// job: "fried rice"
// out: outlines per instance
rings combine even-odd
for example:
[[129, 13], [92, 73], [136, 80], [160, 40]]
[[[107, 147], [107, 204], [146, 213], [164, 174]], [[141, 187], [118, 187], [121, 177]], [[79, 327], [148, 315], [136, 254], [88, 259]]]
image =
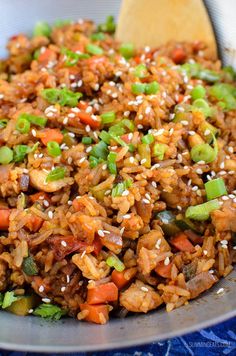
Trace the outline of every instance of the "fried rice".
[[104, 325], [110, 317], [124, 317], [133, 313], [146, 313], [165, 304], [167, 312], [186, 304], [213, 286], [218, 280], [231, 272], [236, 258], [236, 154], [236, 99], [235, 74], [231, 67], [222, 68], [221, 62], [207, 57], [207, 49], [204, 43], [170, 43], [163, 47], [136, 49], [130, 44], [120, 44], [114, 39], [112, 18], [98, 28], [91, 21], [63, 22], [53, 27], [41, 26], [32, 38], [22, 34], [11, 37], [7, 45], [9, 56], [0, 62], [0, 290], [0, 304], [2, 308], [18, 315], [36, 314], [42, 317], [58, 319], [64, 314]]

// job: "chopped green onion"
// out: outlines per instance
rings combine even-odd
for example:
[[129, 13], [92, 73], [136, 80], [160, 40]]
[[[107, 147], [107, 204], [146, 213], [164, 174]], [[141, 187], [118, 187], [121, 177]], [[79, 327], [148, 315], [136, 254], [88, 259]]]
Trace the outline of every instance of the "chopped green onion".
[[147, 83], [145, 87], [145, 92], [147, 95], [156, 94], [159, 90], [160, 87], [158, 82], [154, 81], [150, 83]]
[[2, 308], [4, 309], [8, 307], [13, 303], [19, 299], [19, 297], [17, 297], [14, 295], [14, 291], [7, 291], [4, 296], [2, 304]]
[[[47, 122], [47, 118], [42, 117], [34, 115], [27, 113], [21, 113], [19, 117], [17, 122], [23, 119], [28, 121], [28, 122], [33, 124], [34, 125], [42, 127], [46, 127], [45, 126]], [[27, 130], [28, 129], [28, 127], [26, 123], [25, 129], [24, 127], [23, 130]], [[29, 131], [25, 131], [27, 132]]]
[[86, 59], [90, 57], [88, 54], [82, 53], [77, 53], [70, 50], [64, 47], [61, 49], [61, 53], [65, 55], [66, 58], [65, 61], [66, 66], [72, 66], [76, 65], [79, 60], [82, 59]]
[[206, 163], [210, 163], [214, 161], [216, 159], [218, 152], [217, 140], [216, 140], [215, 136], [212, 135], [213, 139], [213, 148], [208, 144], [201, 144], [197, 145], [192, 148], [190, 153], [191, 159], [195, 162], [203, 161]]
[[192, 89], [191, 93], [190, 93], [193, 100], [202, 99], [206, 96], [206, 90], [202, 85], [198, 85], [196, 86]]
[[209, 89], [209, 94], [218, 100], [219, 100], [223, 109], [228, 110], [232, 110], [236, 109], [236, 91], [234, 86], [226, 83], [218, 83], [214, 85]]
[[147, 68], [144, 64], [139, 64], [139, 65], [135, 67], [134, 72], [134, 76], [140, 78], [144, 78], [148, 75]]
[[201, 67], [201, 65], [197, 63], [186, 63], [180, 66], [180, 70], [184, 72], [189, 76], [195, 78], [204, 80], [208, 82], [215, 82], [220, 80], [220, 75], [217, 73], [211, 70], [206, 69]]
[[59, 28], [72, 23], [72, 21], [68, 19], [58, 19], [54, 22], [53, 27]]
[[137, 95], [140, 94], [145, 93], [146, 88], [146, 84], [144, 83], [133, 83], [131, 86], [131, 90], [133, 94]]
[[39, 305], [33, 312], [34, 315], [53, 320], [59, 320], [62, 316], [66, 314], [66, 311], [55, 305], [49, 304], [47, 303]]
[[103, 130], [99, 135], [99, 138], [103, 141], [108, 145], [110, 144], [111, 137], [109, 133]]
[[125, 130], [121, 122], [119, 123], [118, 123], [114, 125], [109, 128], [109, 133], [115, 136], [120, 136], [124, 134], [125, 132]]
[[36, 263], [35, 262], [34, 258], [31, 256], [27, 256], [29, 257], [24, 258], [22, 264], [22, 268], [25, 274], [29, 276], [33, 276], [38, 274], [38, 268]]
[[5, 128], [7, 126], [8, 122], [8, 120], [6, 119], [1, 119], [0, 122], [0, 129]]
[[39, 48], [35, 50], [33, 54], [33, 59], [38, 60], [39, 57], [41, 53], [41, 48]]
[[224, 76], [226, 80], [234, 81], [234, 80], [236, 76], [236, 74], [233, 67], [231, 66], [226, 66], [222, 68], [222, 69], [225, 74]]
[[46, 182], [56, 181], [64, 178], [65, 177], [66, 169], [63, 167], [57, 167], [55, 168], [48, 174], [46, 178]]
[[96, 45], [92, 44], [87, 44], [86, 47], [86, 51], [91, 54], [94, 55], [102, 55], [103, 53], [104, 52], [102, 48]]
[[121, 196], [123, 192], [127, 189], [132, 186], [132, 182], [131, 179], [128, 179], [124, 181], [115, 185], [115, 187], [113, 187], [111, 195], [113, 196], [111, 197], [114, 197]]
[[109, 256], [106, 260], [106, 264], [110, 267], [114, 267], [116, 271], [121, 272], [125, 269], [125, 265], [123, 263], [117, 256], [113, 255], [111, 256]]
[[159, 159], [159, 160], [163, 160], [164, 159], [164, 155], [168, 147], [166, 144], [159, 143], [155, 143], [157, 144], [154, 144], [153, 149], [153, 156]]
[[41, 21], [40, 21], [36, 23], [33, 31], [33, 35], [36, 36], [41, 36], [50, 37], [51, 32], [51, 28], [48, 23]]
[[185, 213], [186, 218], [192, 219], [200, 221], [204, 221], [208, 219], [210, 216], [210, 214], [211, 212], [220, 208], [220, 205], [217, 199], [213, 200], [211, 200], [205, 203], [199, 205], [193, 206], [188, 207]]
[[4, 164], [3, 165], [10, 163], [13, 159], [13, 152], [10, 148], [6, 146], [2, 146], [0, 149], [0, 164]]
[[227, 190], [223, 179], [222, 178], [219, 178], [212, 180], [205, 183], [205, 187], [207, 198], [207, 200], [209, 200], [217, 198], [227, 194]]
[[83, 137], [82, 139], [82, 143], [86, 145], [92, 144], [93, 140], [91, 137]]
[[47, 144], [47, 148], [48, 154], [54, 157], [60, 156], [61, 154], [61, 149], [59, 145], [56, 141], [49, 141]]
[[100, 142], [93, 146], [93, 147], [90, 153], [91, 155], [92, 156], [106, 160], [107, 156], [109, 152], [106, 143], [102, 141], [100, 141]]
[[14, 147], [14, 162], [19, 162], [23, 161], [26, 155], [27, 154], [31, 151], [30, 147], [29, 147], [26, 145], [18, 145]]
[[89, 157], [90, 167], [92, 168], [94, 168], [102, 161], [104, 160], [99, 160], [99, 158], [92, 156]]
[[103, 125], [108, 124], [114, 122], [116, 118], [116, 115], [114, 111], [111, 111], [104, 113], [100, 115], [102, 120], [102, 124], [105, 124]]
[[128, 119], [123, 119], [121, 122], [123, 126], [127, 127], [129, 130], [129, 131], [133, 132], [135, 128], [134, 122]]
[[114, 33], [116, 28], [116, 23], [115, 25], [114, 17], [110, 15], [111, 16], [107, 16], [106, 21], [105, 23], [101, 24], [98, 26], [98, 30], [105, 32], [112, 33]]
[[111, 174], [117, 174], [117, 170], [116, 163], [117, 153], [114, 152], [110, 152], [107, 157], [108, 164], [108, 168]]
[[96, 41], [101, 41], [105, 39], [105, 34], [102, 32], [98, 32], [93, 34], [90, 36], [90, 38], [91, 40]]
[[123, 147], [129, 147], [129, 151], [132, 152], [134, 152], [134, 145], [130, 144], [128, 144], [119, 137], [112, 134], [110, 134], [110, 137]]
[[120, 47], [119, 52], [120, 50], [120, 54], [126, 59], [129, 59], [134, 56], [134, 50], [135, 52], [134, 45], [131, 43], [123, 43]]
[[154, 142], [154, 136], [152, 134], [148, 134], [144, 136], [143, 135], [142, 140], [141, 138], [142, 143], [146, 144], [150, 144]]
[[60, 89], [53, 89], [49, 88], [51, 89], [45, 89], [41, 91], [41, 93], [42, 97], [50, 103], [53, 104], [59, 103], [62, 106], [68, 106], [73, 107], [77, 106], [78, 102], [78, 100], [82, 97], [82, 93], [78, 92], [74, 93], [74, 92], [66, 88]]
[[23, 133], [28, 133], [30, 130], [30, 124], [29, 120], [26, 119], [22, 117], [19, 117], [16, 123], [16, 130], [19, 131], [19, 132], [25, 134]]
[[196, 77], [196, 78], [209, 82], [215, 82], [220, 80], [220, 75], [217, 73], [211, 70], [207, 69], [204, 69], [200, 70], [197, 76]]
[[193, 107], [192, 105], [193, 111], [198, 111], [202, 112], [205, 116], [206, 117], [208, 117], [212, 115], [212, 111], [209, 105], [206, 100], [202, 99], [198, 98], [200, 99], [196, 99], [193, 103]]

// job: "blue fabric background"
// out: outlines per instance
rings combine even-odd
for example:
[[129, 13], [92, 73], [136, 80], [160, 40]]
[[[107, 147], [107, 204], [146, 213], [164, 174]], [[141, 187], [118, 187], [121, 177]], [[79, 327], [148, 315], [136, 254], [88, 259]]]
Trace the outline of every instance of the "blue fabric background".
[[[209, 356], [216, 355], [229, 355], [231, 356], [236, 355], [236, 317], [225, 322], [203, 330], [179, 337], [160, 342], [145, 345], [141, 346], [111, 351], [86, 353], [69, 353], [64, 355], [69, 356], [87, 356], [85, 355], [94, 356], [173, 356], [183, 356], [187, 355], [194, 356], [200, 356], [205, 355]], [[0, 350], [0, 356], [38, 356], [42, 354], [35, 353], [17, 352]], [[59, 356], [64, 354], [49, 354], [52, 356]]]

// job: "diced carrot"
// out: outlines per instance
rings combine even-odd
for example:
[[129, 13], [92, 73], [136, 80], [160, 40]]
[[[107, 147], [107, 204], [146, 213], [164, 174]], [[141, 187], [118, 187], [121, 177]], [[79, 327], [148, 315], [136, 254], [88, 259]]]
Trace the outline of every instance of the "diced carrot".
[[178, 94], [177, 97], [177, 102], [180, 103], [184, 100], [184, 95], [182, 94]]
[[131, 142], [132, 138], [131, 136], [131, 139], [129, 134], [125, 134], [121, 136], [121, 138], [125, 143], [129, 144]]
[[100, 127], [100, 121], [97, 119], [95, 119], [90, 115], [84, 112], [79, 112], [77, 115], [82, 123], [86, 125], [89, 125], [92, 129], [96, 129]]
[[72, 49], [73, 52], [80, 51], [78, 52], [84, 53], [84, 44], [80, 42], [77, 42], [79, 43], [75, 43], [77, 44], [73, 46]]
[[11, 210], [7, 208], [8, 209], [0, 209], [0, 230], [7, 230], [9, 226], [9, 218], [11, 211]]
[[37, 232], [40, 228], [43, 222], [43, 219], [40, 217], [34, 214], [30, 214], [27, 222], [25, 225], [31, 232]]
[[59, 145], [63, 140], [63, 135], [60, 131], [59, 129], [54, 129], [46, 128], [38, 133], [38, 135], [44, 145], [46, 146], [48, 142], [52, 141], [56, 141]]
[[170, 263], [167, 265], [165, 265], [163, 261], [162, 261], [158, 263], [155, 269], [155, 272], [159, 275], [164, 278], [171, 278], [171, 273], [172, 263]]
[[115, 301], [118, 299], [118, 289], [116, 285], [112, 282], [108, 282], [110, 283], [103, 284], [96, 286], [93, 288], [89, 288], [87, 294], [87, 303], [90, 304], [98, 304]]
[[46, 201], [50, 202], [50, 199], [48, 194], [44, 192], [37, 192], [37, 193], [30, 195], [30, 200], [34, 203], [38, 201], [48, 200]]
[[133, 58], [136, 63], [139, 64], [141, 63], [141, 59], [140, 56], [136, 56]]
[[179, 64], [183, 63], [186, 58], [187, 55], [186, 54], [185, 50], [181, 47], [177, 48], [176, 48], [172, 51], [171, 56], [172, 60], [177, 64]]
[[84, 101], [80, 101], [77, 106], [78, 106], [79, 109], [83, 111], [85, 111], [89, 105], [88, 103]]
[[191, 242], [189, 241], [187, 236], [185, 233], [181, 232], [170, 240], [170, 243], [177, 249], [184, 252], [190, 252], [190, 253], [195, 251], [195, 249]]
[[113, 270], [113, 271], [111, 275], [112, 280], [116, 285], [119, 288], [117, 289], [121, 289], [125, 287], [131, 280], [135, 275], [137, 271], [137, 269], [135, 268], [130, 268], [120, 272]]
[[55, 55], [56, 56], [55, 52], [47, 48], [44, 52], [41, 52], [38, 58], [38, 62], [43, 63], [48, 62], [50, 60], [55, 59]]
[[86, 303], [82, 303], [84, 304], [80, 304], [80, 307], [81, 311], [88, 311], [88, 315], [85, 318], [85, 320], [91, 322], [99, 324], [105, 324], [109, 319], [109, 306], [104, 304], [96, 305], [90, 305]]

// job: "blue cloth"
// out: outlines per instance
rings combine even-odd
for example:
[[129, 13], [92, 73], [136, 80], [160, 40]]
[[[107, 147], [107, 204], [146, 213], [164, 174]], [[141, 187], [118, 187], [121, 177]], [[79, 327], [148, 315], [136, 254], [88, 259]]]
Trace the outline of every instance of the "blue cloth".
[[[85, 353], [69, 353], [65, 356], [84, 356], [88, 355], [93, 356], [183, 356], [187, 355], [194, 356], [201, 356], [205, 354], [208, 356], [217, 355], [229, 355], [231, 356], [236, 355], [236, 318], [232, 318], [232, 319], [209, 328], [204, 329], [196, 332], [164, 341], [136, 347], [128, 348], [112, 351]], [[33, 353], [6, 351], [1, 350], [0, 355], [3, 356], [38, 356], [41, 354]], [[63, 356], [63, 354], [51, 354], [51, 356]]]

